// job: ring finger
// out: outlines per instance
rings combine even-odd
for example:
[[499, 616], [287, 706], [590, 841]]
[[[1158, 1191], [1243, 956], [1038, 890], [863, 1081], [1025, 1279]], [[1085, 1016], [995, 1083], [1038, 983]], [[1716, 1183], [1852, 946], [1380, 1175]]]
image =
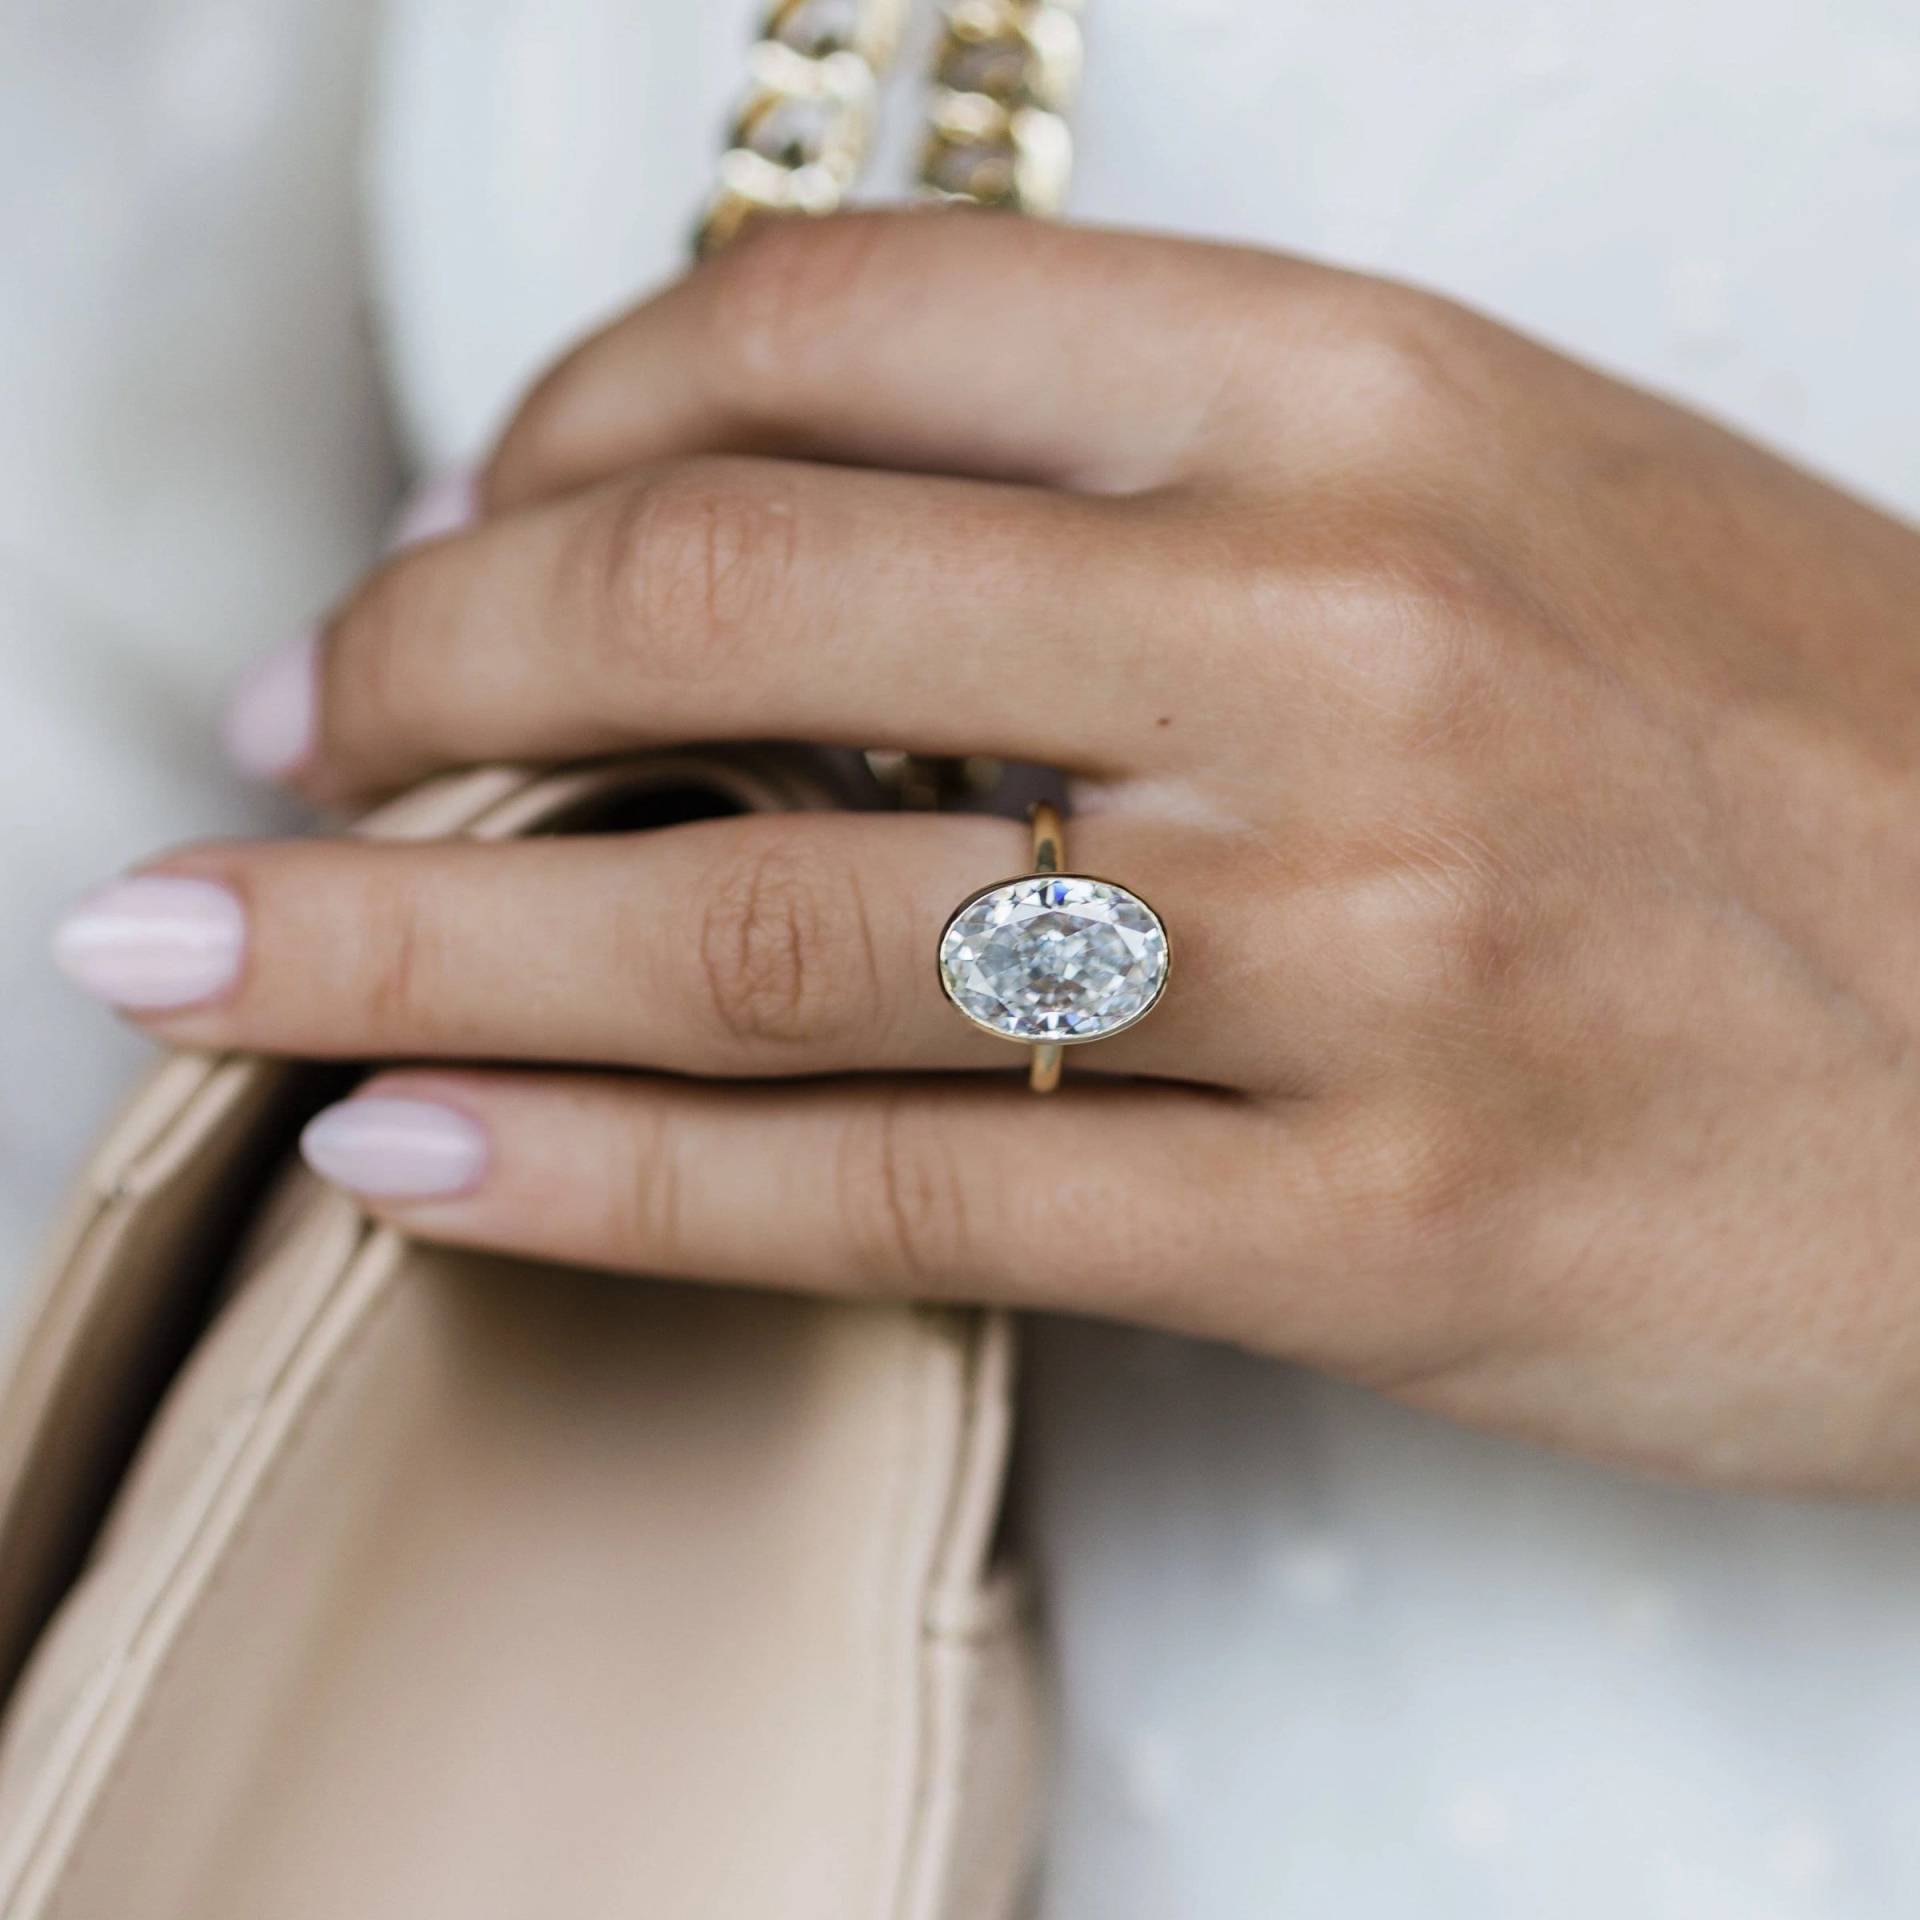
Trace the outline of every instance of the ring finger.
[[[982, 817], [820, 815], [707, 822], [645, 834], [502, 845], [321, 842], [199, 848], [103, 891], [68, 920], [59, 948], [71, 974], [179, 1044], [322, 1057], [550, 1061], [756, 1078], [839, 1072], [1008, 1068], [1022, 1059], [1008, 1043], [970, 1027], [942, 997], [933, 963], [937, 934], [958, 901], [1029, 866], [1024, 834], [1010, 822]], [[1088, 1067], [1230, 1085], [1248, 1084], [1246, 1045], [1222, 1045], [1223, 1022], [1203, 1017], [1214, 963], [1204, 930], [1220, 921], [1183, 836], [1090, 820], [1071, 865], [1124, 877], [1182, 929], [1180, 976], [1149, 1020], [1077, 1055]]]

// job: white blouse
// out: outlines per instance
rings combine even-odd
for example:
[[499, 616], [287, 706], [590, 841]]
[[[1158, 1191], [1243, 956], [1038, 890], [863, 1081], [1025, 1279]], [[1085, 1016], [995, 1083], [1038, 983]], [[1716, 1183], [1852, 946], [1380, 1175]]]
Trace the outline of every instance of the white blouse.
[[[270, 819], [218, 765], [210, 724], [217, 685], [312, 612], [370, 553], [400, 477], [473, 452], [531, 369], [574, 332], [673, 271], [740, 71], [750, 0], [1, 0], [0, 8], [0, 783], [0, 1248], [16, 1261], [136, 1047], [51, 982], [38, 935], [62, 895], [161, 839]], [[1045, 1920], [1907, 1920], [1920, 1906], [1920, 1516], [1658, 1490], [1445, 1426], [1245, 1357], [1158, 1337], [1053, 1324], [1036, 1331], [1024, 1488], [1060, 1657], [1065, 1751]], [[1899, 509], [1920, 513], [1920, 12], [1891, 0], [1087, 0], [1090, 55], [1074, 207], [1084, 216], [1248, 238], [1420, 279], [1718, 413]], [[897, 101], [874, 190], [904, 179], [912, 88]]]

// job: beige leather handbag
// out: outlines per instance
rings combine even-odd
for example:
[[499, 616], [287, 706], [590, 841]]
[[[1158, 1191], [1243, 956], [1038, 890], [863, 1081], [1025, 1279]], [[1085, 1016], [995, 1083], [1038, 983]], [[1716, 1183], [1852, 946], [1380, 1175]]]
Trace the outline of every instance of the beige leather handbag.
[[[1013, 1336], [1003, 1317], [670, 1287], [411, 1245], [297, 1171], [290, 1148], [302, 1118], [338, 1093], [338, 1074], [250, 1058], [175, 1057], [154, 1073], [96, 1155], [0, 1398], [0, 1920], [1015, 1920], [1031, 1876], [1041, 1779], [1036, 1663], [1021, 1581], [999, 1550]], [[858, 174], [902, 0], [772, 0], [700, 245], [715, 248], [764, 215], [826, 210]], [[936, 47], [921, 184], [935, 196], [1044, 213], [1064, 193], [1078, 37], [1071, 0], [959, 0]], [[765, 753], [664, 757], [550, 774], [491, 769], [432, 785], [377, 815], [367, 832], [423, 838], [641, 829], [723, 811], [849, 804], [827, 761]], [[908, 785], [935, 797], [953, 770], [910, 766]]]
[[[0, 1917], [24, 1920], [1012, 1920], [1027, 1880], [1039, 1787], [1034, 1663], [1019, 1577], [995, 1556], [1009, 1417], [1010, 1328], [999, 1317], [654, 1285], [412, 1245], [289, 1168], [292, 1132], [339, 1076], [252, 1058], [178, 1056], [161, 1065], [112, 1130], [89, 1171], [0, 1403]], [[725, 810], [846, 804], [820, 763], [745, 755], [660, 759], [545, 775], [491, 769], [424, 788], [369, 823], [382, 835], [495, 837], [663, 824]]]

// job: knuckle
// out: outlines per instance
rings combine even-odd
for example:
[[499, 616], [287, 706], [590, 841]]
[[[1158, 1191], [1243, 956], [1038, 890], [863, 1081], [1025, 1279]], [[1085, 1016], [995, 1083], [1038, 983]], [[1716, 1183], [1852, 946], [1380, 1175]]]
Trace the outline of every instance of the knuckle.
[[1534, 951], [1536, 914], [1528, 887], [1492, 847], [1468, 830], [1426, 825], [1401, 831], [1382, 862], [1348, 892], [1348, 924], [1356, 948], [1370, 955], [1369, 973], [1393, 1005], [1419, 1013], [1483, 1022], [1491, 1008], [1510, 998]]
[[763, 477], [748, 480], [736, 465], [714, 459], [687, 463], [624, 493], [599, 532], [597, 631], [604, 642], [594, 666], [630, 673], [639, 662], [650, 678], [710, 678], [779, 612], [796, 568], [797, 505], [793, 488]]
[[971, 1230], [966, 1185], [950, 1138], [925, 1110], [899, 1097], [879, 1098], [846, 1124], [838, 1172], [839, 1204], [855, 1280], [874, 1294], [914, 1296], [945, 1291], [970, 1268]]
[[847, 1038], [863, 1020], [870, 1023], [879, 1001], [877, 971], [857, 883], [849, 876], [834, 876], [793, 846], [776, 841], [758, 847], [713, 889], [705, 905], [699, 947], [701, 974], [713, 1021], [727, 1041], [743, 1047], [799, 1046], [822, 1051]]
[[1436, 512], [1387, 502], [1372, 514], [1364, 537], [1370, 572], [1380, 594], [1403, 604], [1420, 617], [1422, 626], [1444, 638], [1457, 628], [1473, 628], [1490, 605], [1504, 598], [1501, 574], [1484, 553], [1474, 536], [1460, 522]]
[[1486, 324], [1446, 298], [1395, 281], [1351, 276], [1334, 297], [1337, 312], [1328, 316], [1323, 374], [1337, 396], [1350, 427], [1363, 445], [1390, 446], [1400, 453], [1435, 428], [1443, 428], [1467, 412], [1479, 334]]
[[685, 1176], [681, 1158], [682, 1129], [668, 1124], [665, 1108], [638, 1108], [621, 1128], [606, 1130], [604, 1137], [605, 1163], [591, 1190], [602, 1197], [606, 1210], [600, 1240], [637, 1268], [652, 1266], [677, 1272], [684, 1240], [682, 1224]]
[[1345, 1200], [1352, 1228], [1350, 1243], [1371, 1270], [1423, 1276], [1430, 1285], [1429, 1304], [1445, 1305], [1447, 1275], [1481, 1272], [1471, 1252], [1479, 1243], [1492, 1185], [1478, 1128], [1458, 1110], [1430, 1100], [1401, 1102], [1395, 1111], [1371, 1113], [1361, 1135], [1346, 1140], [1341, 1160], [1347, 1176]]
[[1367, 512], [1365, 525], [1322, 575], [1315, 598], [1326, 611], [1333, 670], [1361, 713], [1386, 732], [1391, 746], [1401, 755], [1420, 756], [1475, 747], [1496, 719], [1514, 649], [1511, 641], [1525, 619], [1512, 586], [1470, 536], [1392, 506]]
[[416, 888], [386, 886], [370, 880], [353, 923], [362, 929], [361, 965], [352, 1003], [362, 1011], [373, 1046], [417, 1044], [437, 1033], [442, 996], [437, 987], [432, 910]]
[[1269, 524], [1213, 526], [1193, 549], [1205, 601], [1227, 610], [1221, 625], [1247, 669], [1269, 683], [1297, 689], [1303, 676], [1349, 722], [1359, 724], [1398, 756], [1423, 757], [1480, 746], [1513, 700], [1514, 674], [1548, 653], [1552, 637], [1546, 618], [1488, 540], [1461, 514], [1368, 480], [1325, 496], [1280, 537]]
[[1437, 996], [1452, 1006], [1480, 1006], [1502, 997], [1522, 967], [1531, 945], [1532, 909], [1523, 889], [1509, 870], [1482, 845], [1461, 835], [1452, 835], [1439, 847], [1426, 849], [1420, 862], [1404, 870], [1416, 902], [1416, 937], [1428, 950]]
[[789, 380], [830, 331], [822, 325], [822, 310], [869, 299], [892, 220], [884, 216], [853, 214], [813, 220], [770, 220], [756, 223], [741, 239], [702, 268], [708, 291], [699, 373], [713, 400], [725, 411], [751, 416], [779, 405]]

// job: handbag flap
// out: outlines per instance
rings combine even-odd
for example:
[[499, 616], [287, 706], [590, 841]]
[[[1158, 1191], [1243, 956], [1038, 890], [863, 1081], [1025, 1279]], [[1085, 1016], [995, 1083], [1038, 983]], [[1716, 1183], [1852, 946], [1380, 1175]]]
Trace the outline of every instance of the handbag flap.
[[[62, 1911], [127, 1920], [340, 1914], [488, 1920], [534, 1911], [1000, 1920], [1012, 1911], [1030, 1850], [1037, 1754], [1031, 1651], [1017, 1582], [988, 1567], [1006, 1447], [1010, 1332], [998, 1317], [661, 1286], [411, 1245], [337, 1196], [297, 1180], [241, 1263], [232, 1254], [305, 1077], [259, 1061], [179, 1059], [163, 1066], [100, 1152], [0, 1412], [0, 1643], [34, 1658], [0, 1728], [0, 1909], [16, 1920]], [[827, 804], [832, 795], [777, 762], [651, 762], [541, 778], [493, 770], [414, 796], [376, 832], [542, 831], [638, 795], [696, 786], [735, 806]], [[196, 1344], [211, 1298], [226, 1283], [233, 1296]]]

